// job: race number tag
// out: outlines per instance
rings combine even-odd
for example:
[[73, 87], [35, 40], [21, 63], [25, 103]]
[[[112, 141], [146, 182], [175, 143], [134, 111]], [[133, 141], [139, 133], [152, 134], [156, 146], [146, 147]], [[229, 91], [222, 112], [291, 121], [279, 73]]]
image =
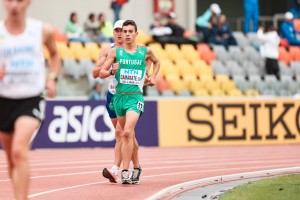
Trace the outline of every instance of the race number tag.
[[120, 83], [125, 84], [136, 85], [140, 85], [142, 80], [142, 70], [132, 69], [121, 69], [120, 74]]
[[144, 109], [144, 103], [143, 103], [139, 101], [137, 104], [137, 109], [141, 111], [145, 110]]

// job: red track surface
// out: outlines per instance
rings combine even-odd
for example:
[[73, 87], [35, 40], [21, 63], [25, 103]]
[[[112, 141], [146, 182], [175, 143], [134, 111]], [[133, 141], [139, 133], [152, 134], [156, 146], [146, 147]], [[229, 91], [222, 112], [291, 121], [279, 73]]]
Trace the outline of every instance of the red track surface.
[[[161, 190], [167, 187], [184, 182], [215, 176], [246, 172], [292, 167], [300, 166], [300, 145], [272, 145], [268, 146], [245, 146], [223, 147], [204, 147], [182, 148], [140, 148], [141, 165], [143, 169], [143, 173], [140, 185], [123, 185], [119, 183], [115, 184], [110, 184], [106, 179], [102, 177], [101, 172], [104, 167], [111, 167], [113, 156], [113, 149], [109, 148], [83, 149], [65, 149], [35, 150], [30, 153], [30, 159], [32, 174], [30, 192], [30, 199], [39, 200], [103, 200], [127, 199], [134, 200], [139, 200], [144, 199]], [[4, 153], [0, 150], [0, 200], [13, 200], [13, 195], [10, 181], [7, 177], [6, 162]]]

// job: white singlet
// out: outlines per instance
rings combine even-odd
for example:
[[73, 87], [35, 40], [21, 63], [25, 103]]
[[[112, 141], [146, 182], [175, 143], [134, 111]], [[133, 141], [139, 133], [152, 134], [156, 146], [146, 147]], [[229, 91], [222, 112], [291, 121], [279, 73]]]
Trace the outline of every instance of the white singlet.
[[16, 35], [10, 34], [6, 28], [4, 21], [0, 21], [0, 68], [4, 66], [5, 72], [4, 77], [0, 83], [0, 96], [8, 98], [17, 99], [26, 98], [40, 95], [45, 87], [46, 76], [45, 61], [43, 53], [43, 26], [42, 22], [31, 18], [26, 18], [26, 27], [23, 33]]
[[[108, 90], [111, 94], [115, 94], [116, 93], [116, 89], [115, 89], [117, 84], [118, 84], [117, 80], [116, 80], [114, 75], [112, 75], [106, 78], [108, 81]], [[111, 45], [111, 48], [115, 48], [115, 44], [113, 42]], [[113, 66], [112, 64], [110, 68], [114, 67]]]

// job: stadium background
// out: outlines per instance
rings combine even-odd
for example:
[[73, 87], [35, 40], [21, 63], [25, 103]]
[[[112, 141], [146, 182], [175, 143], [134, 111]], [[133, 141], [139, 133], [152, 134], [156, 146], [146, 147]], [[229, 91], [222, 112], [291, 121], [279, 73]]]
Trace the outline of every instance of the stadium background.
[[[108, 20], [113, 20], [113, 13], [110, 7], [110, 0], [90, 0], [86, 1], [80, 0], [72, 0], [74, 1], [67, 0], [63, 1], [57, 0], [53, 0], [50, 2], [47, 0], [33, 0], [28, 13], [30, 16], [35, 17], [54, 25], [61, 30], [63, 30], [71, 12], [76, 11], [79, 16], [79, 21], [82, 25], [90, 12], [98, 13], [102, 12], [106, 15]], [[227, 15], [229, 21], [233, 29], [236, 27], [236, 21], [238, 17], [243, 17], [244, 13], [242, 0], [209, 0], [205, 1], [199, 0], [174, 0], [175, 4], [175, 11], [178, 16], [178, 23], [188, 30], [194, 30], [194, 24], [196, 17], [200, 15], [208, 8], [211, 3], [219, 3], [223, 13]], [[125, 4], [121, 12], [121, 17], [124, 19], [132, 19], [136, 21], [139, 28], [147, 32], [149, 31], [149, 26], [153, 19], [153, 0], [131, 0], [126, 4]], [[264, 0], [260, 2], [260, 16], [272, 16], [277, 13], [285, 13], [289, 8], [289, 0], [280, 1]], [[5, 10], [1, 5], [0, 10], [0, 18], [5, 17]]]

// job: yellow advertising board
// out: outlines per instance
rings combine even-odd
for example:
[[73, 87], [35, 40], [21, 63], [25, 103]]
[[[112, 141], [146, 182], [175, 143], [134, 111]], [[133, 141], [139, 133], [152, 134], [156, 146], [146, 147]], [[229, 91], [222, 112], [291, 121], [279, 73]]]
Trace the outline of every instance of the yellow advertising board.
[[267, 99], [263, 98], [259, 99], [243, 98], [232, 99], [220, 98], [209, 98], [205, 99], [183, 99], [173, 100], [162, 99], [158, 101], [159, 145], [164, 147], [177, 146], [192, 146], [215, 145], [241, 145], [245, 144], [249, 145], [253, 144], [287, 144], [300, 143], [300, 101], [295, 99]]

